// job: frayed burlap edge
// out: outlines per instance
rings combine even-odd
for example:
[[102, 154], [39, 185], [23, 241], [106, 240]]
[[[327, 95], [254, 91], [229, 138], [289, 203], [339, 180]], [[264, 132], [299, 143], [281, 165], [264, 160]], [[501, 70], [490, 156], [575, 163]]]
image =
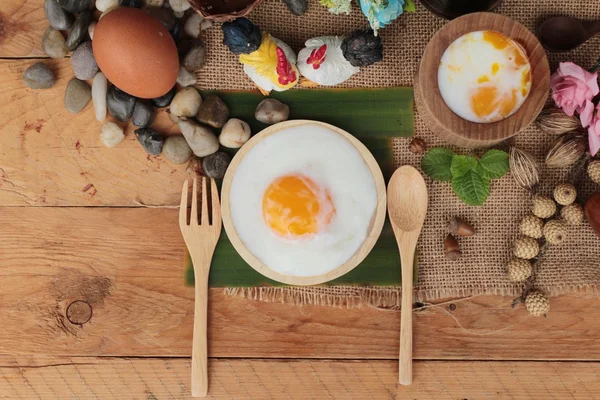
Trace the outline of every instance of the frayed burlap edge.
[[[344, 308], [359, 308], [364, 306], [387, 309], [401, 309], [401, 288], [395, 288], [357, 287], [353, 289], [345, 285], [339, 295], [334, 288], [324, 288], [310, 287], [305, 291], [297, 287], [260, 287], [224, 288], [224, 294], [241, 298], [270, 303], [285, 303], [299, 306], [312, 305]], [[482, 295], [510, 296], [517, 297], [521, 295], [522, 289], [518, 287], [510, 288], [464, 289], [460, 288], [435, 290], [414, 290], [414, 302], [430, 302], [442, 299], [467, 297]], [[557, 286], [538, 288], [547, 295], [553, 297], [577, 291], [584, 292], [594, 292], [598, 289], [596, 284], [589, 284], [585, 285]]]

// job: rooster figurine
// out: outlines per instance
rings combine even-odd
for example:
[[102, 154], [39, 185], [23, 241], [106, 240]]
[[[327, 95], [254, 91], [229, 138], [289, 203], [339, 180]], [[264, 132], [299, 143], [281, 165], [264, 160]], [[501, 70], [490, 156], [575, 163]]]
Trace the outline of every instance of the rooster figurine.
[[268, 95], [272, 90], [279, 91], [285, 91], [295, 86], [299, 79], [299, 73], [296, 66], [296, 55], [288, 45], [267, 33], [261, 33], [260, 28], [244, 17], [231, 22], [227, 22], [222, 25], [224, 36], [224, 43], [233, 54], [239, 55], [239, 62], [244, 65], [244, 71], [264, 95]]
[[318, 85], [331, 86], [342, 83], [359, 71], [361, 67], [369, 66], [383, 59], [383, 49], [380, 37], [374, 35], [373, 30], [358, 30], [347, 36], [326, 36], [313, 38], [306, 41], [305, 48], [299, 51], [297, 66], [303, 78], [300, 85], [309, 87]]

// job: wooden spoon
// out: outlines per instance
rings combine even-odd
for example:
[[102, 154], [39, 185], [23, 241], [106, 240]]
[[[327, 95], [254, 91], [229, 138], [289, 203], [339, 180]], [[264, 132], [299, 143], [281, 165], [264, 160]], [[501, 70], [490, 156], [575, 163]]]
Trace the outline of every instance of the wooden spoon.
[[399, 383], [405, 385], [412, 384], [412, 308], [413, 286], [413, 269], [414, 257], [417, 241], [423, 226], [428, 206], [428, 194], [426, 185], [422, 176], [414, 167], [406, 165], [399, 168], [395, 171], [388, 185], [387, 194], [388, 211], [395, 236], [400, 250], [402, 274], [402, 287], [400, 343], [399, 358]]
[[544, 21], [538, 30], [538, 37], [543, 47], [552, 52], [562, 52], [572, 50], [585, 42], [595, 35], [600, 33], [600, 21], [583, 21], [572, 17], [562, 16], [557, 16]]

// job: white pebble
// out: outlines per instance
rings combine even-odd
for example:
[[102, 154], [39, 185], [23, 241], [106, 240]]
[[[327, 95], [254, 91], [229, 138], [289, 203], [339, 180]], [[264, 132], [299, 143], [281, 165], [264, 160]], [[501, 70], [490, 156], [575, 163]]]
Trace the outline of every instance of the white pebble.
[[239, 148], [249, 140], [251, 134], [251, 130], [249, 126], [246, 122], [236, 118], [230, 118], [225, 124], [222, 129], [218, 139], [221, 145], [225, 147], [232, 148]]
[[103, 143], [106, 147], [112, 148], [117, 146], [125, 137], [124, 133], [122, 128], [114, 122], [108, 122], [102, 126], [101, 131], [100, 138]]
[[201, 25], [204, 19], [202, 15], [195, 13], [188, 18], [184, 24], [184, 31], [189, 37], [196, 38], [200, 37]]
[[219, 150], [219, 143], [217, 138], [210, 129], [187, 120], [180, 120], [178, 123], [181, 132], [195, 155], [199, 157], [204, 157], [214, 153]]
[[183, 17], [185, 14], [185, 12], [183, 11], [176, 11], [173, 13], [176, 18], [179, 19], [183, 18]]
[[187, 70], [182, 66], [180, 66], [179, 71], [179, 73], [177, 79], [177, 83], [183, 87], [186, 87], [191, 86], [196, 84], [197, 79], [194, 73], [191, 72]]
[[164, 3], [164, 0], [145, 0], [144, 3], [145, 6], [156, 7], [162, 7]]
[[98, 72], [94, 78], [92, 84], [92, 99], [94, 107], [96, 119], [99, 121], [104, 121], [106, 117], [107, 111], [107, 94], [108, 82], [106, 77], [102, 72]]
[[88, 29], [88, 33], [91, 39], [93, 40], [93, 36], [97, 22], [96, 21], [93, 21], [89, 24]]
[[120, 1], [118, 0], [96, 0], [95, 6], [100, 12], [104, 12], [111, 8], [119, 6]]
[[191, 6], [187, 0], [169, 0], [169, 2], [171, 9], [175, 12], [182, 12], [188, 10]]
[[194, 117], [198, 112], [202, 103], [202, 99], [198, 91], [193, 87], [185, 87], [178, 92], [174, 97], [170, 105], [170, 113], [178, 117]]

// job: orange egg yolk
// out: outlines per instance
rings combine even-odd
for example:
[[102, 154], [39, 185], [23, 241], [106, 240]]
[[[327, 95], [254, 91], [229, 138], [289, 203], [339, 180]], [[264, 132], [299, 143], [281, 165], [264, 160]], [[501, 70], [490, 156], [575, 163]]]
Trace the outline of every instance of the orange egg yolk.
[[[480, 118], [486, 118], [498, 111], [499, 118], [505, 118], [513, 112], [518, 103], [517, 90], [513, 90], [509, 93], [502, 93], [490, 80], [488, 75], [481, 75], [477, 81], [479, 85], [473, 92], [471, 96], [471, 107], [474, 113]], [[528, 63], [526, 55], [524, 51], [519, 45], [500, 33], [492, 31], [484, 31], [483, 35], [483, 39], [494, 46], [494, 48], [507, 52], [508, 58], [515, 64], [512, 67], [518, 69]], [[523, 71], [520, 82], [520, 91], [523, 97], [528, 94], [531, 77], [529, 70]], [[501, 67], [498, 63], [493, 63], [491, 67], [491, 75], [495, 76]], [[509, 66], [503, 66], [502, 68], [512, 68]]]
[[285, 175], [274, 180], [269, 186], [263, 195], [262, 208], [263, 218], [268, 227], [277, 234], [288, 237], [295, 237], [317, 233], [330, 222], [335, 213], [335, 208], [329, 193], [308, 177], [301, 175]]

